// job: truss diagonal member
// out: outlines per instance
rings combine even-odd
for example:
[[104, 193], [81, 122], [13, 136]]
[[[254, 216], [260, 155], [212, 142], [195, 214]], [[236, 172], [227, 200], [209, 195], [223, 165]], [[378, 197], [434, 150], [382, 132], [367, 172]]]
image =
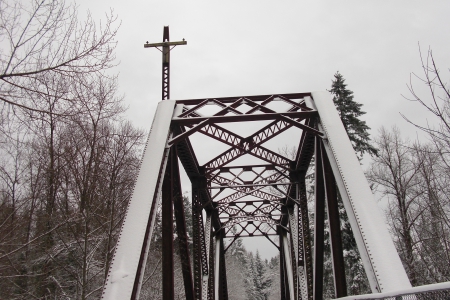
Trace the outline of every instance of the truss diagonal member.
[[[271, 164], [267, 165], [246, 165], [240, 166], [224, 167], [219, 169], [211, 170], [207, 169], [206, 171], [209, 171], [207, 178], [208, 185], [210, 185], [214, 178], [218, 176], [223, 173], [229, 173], [236, 177], [234, 181], [238, 180], [242, 183], [246, 182], [250, 182], [256, 184], [272, 183], [277, 182], [282, 182], [283, 179], [290, 180], [290, 179], [286, 171], [277, 169], [274, 165]], [[246, 171], [251, 171], [255, 176], [252, 180], [246, 181], [240, 178], [241, 174]], [[239, 169], [239, 168], [243, 170], [237, 175], [230, 171], [230, 169]], [[257, 172], [253, 169], [258, 167], [263, 167], [264, 169]], [[265, 173], [269, 171], [272, 171], [269, 176], [263, 177], [264, 172]]]
[[233, 202], [238, 200], [248, 195], [250, 196], [254, 196], [258, 198], [267, 200], [271, 201], [275, 201], [279, 200], [279, 197], [262, 191], [259, 189], [254, 189], [256, 190], [248, 191], [239, 191], [221, 199], [217, 202], [220, 204], [225, 204]]
[[192, 208], [193, 230], [193, 239], [194, 243], [193, 248], [194, 276], [194, 287], [195, 299], [202, 299], [202, 287], [203, 275], [208, 275], [207, 257], [205, 239], [203, 219], [201, 207], [200, 190], [198, 182], [192, 184]]
[[[247, 98], [245, 98], [245, 103], [253, 108], [246, 112], [246, 114], [251, 114], [254, 112], [258, 110], [265, 113], [275, 113], [277, 112], [263, 105], [257, 103]], [[273, 97], [274, 96], [270, 97], [273, 98]]]
[[[250, 218], [253, 220], [259, 221], [258, 220], [257, 218], [265, 218], [273, 220], [275, 222], [279, 223], [279, 219], [273, 217], [276, 217], [276, 215], [269, 215], [262, 213], [257, 212], [259, 211], [251, 212], [240, 211], [233, 215], [221, 217], [219, 219], [230, 220], [238, 218]], [[236, 210], [237, 211], [238, 210], [234, 209], [232, 210]]]
[[204, 167], [210, 172], [231, 162], [245, 154], [250, 154], [260, 159], [273, 164], [284, 169], [288, 170], [291, 161], [285, 157], [261, 146], [257, 146], [250, 149], [251, 150], [246, 150], [238, 146], [231, 148], [205, 164]]
[[220, 111], [213, 115], [216, 116], [221, 116], [225, 115], [229, 112], [233, 112], [236, 114], [243, 114], [239, 111], [235, 109], [242, 104], [243, 104], [243, 98], [239, 98], [234, 102], [229, 105], [224, 107], [221, 111]]
[[[244, 138], [215, 124], [209, 124], [200, 128], [198, 131], [204, 134], [233, 147], [224, 152], [204, 165], [209, 169], [215, 169], [225, 165], [243, 155], [249, 153], [261, 159], [284, 168], [286, 168], [285, 164], [289, 164], [290, 160], [279, 154], [259, 145], [263, 143], [279, 134], [292, 126], [286, 121], [275, 121], [255, 133], [247, 138]], [[209, 170], [210, 173], [213, 170]]]
[[[278, 215], [281, 216], [281, 210], [277, 205], [270, 201], [267, 205], [263, 199], [263, 201], [245, 201], [240, 204], [246, 204], [242, 207], [238, 206], [233, 206], [237, 208], [234, 208], [229, 205], [222, 205], [218, 206], [219, 214], [225, 213], [231, 216], [244, 215], [253, 215], [259, 212], [264, 215], [270, 215], [274, 216]], [[243, 208], [248, 206], [252, 206], [255, 208], [251, 211], [247, 211]], [[221, 218], [228, 218], [226, 217], [218, 217]]]
[[282, 95], [277, 95], [276, 97], [280, 99], [285, 102], [290, 104], [294, 106], [293, 107], [300, 109], [310, 111], [314, 109], [307, 107], [304, 100], [297, 103], [286, 97]]
[[230, 206], [237, 206], [238, 204], [242, 204], [245, 206], [253, 206], [257, 208], [265, 209], [267, 206], [267, 208], [272, 207], [275, 209], [279, 210], [279, 206], [284, 205], [280, 202], [276, 202], [267, 200], [255, 199], [251, 199], [253, 200], [247, 200], [234, 202], [232, 203], [218, 204], [217, 207], [219, 209]]
[[292, 125], [297, 127], [301, 129], [315, 134], [322, 137], [324, 134], [318, 130], [306, 125], [299, 122], [282, 114], [281, 113], [280, 117], [283, 121], [284, 120]]
[[235, 193], [220, 200], [218, 202], [222, 204], [227, 203], [229, 203], [233, 201], [248, 195], [254, 196], [258, 198], [271, 201], [277, 200], [280, 198], [277, 196], [260, 190], [264, 187], [253, 188], [239, 187], [234, 187], [232, 188], [241, 194], [231, 197], [229, 197], [237, 193]]
[[168, 141], [168, 145], [171, 146], [181, 140], [186, 138], [194, 133], [198, 131], [209, 123], [209, 119], [206, 119], [193, 127], [190, 129], [172, 138], [172, 139]]
[[200, 116], [195, 112], [199, 109], [203, 107], [209, 103], [209, 102], [213, 102], [222, 107], [225, 107], [226, 105], [214, 99], [205, 99], [198, 104], [191, 108], [185, 111], [177, 117], [179, 118], [183, 118], [193, 115], [196, 117]]
[[252, 221], [258, 221], [263, 223], [267, 223], [273, 225], [279, 225], [279, 222], [276, 221], [266, 216], [246, 216], [244, 217], [232, 218], [230, 221], [226, 222], [222, 225], [222, 228], [227, 228], [243, 222]]
[[283, 120], [276, 120], [265, 126], [250, 136], [249, 139], [253, 140], [253, 142], [257, 145], [259, 145], [272, 138], [288, 129], [294, 125]]
[[203, 134], [213, 138], [228, 145], [233, 146], [243, 145], [244, 146], [243, 148], [248, 148], [248, 145], [244, 145], [242, 144], [245, 143], [245, 139], [238, 135], [218, 125], [214, 124], [208, 124], [208, 126], [200, 127], [199, 130]]
[[267, 233], [263, 234], [264, 238], [265, 236], [266, 238], [267, 239], [279, 250], [280, 250], [280, 247], [271, 239]]
[[289, 165], [291, 161], [285, 157], [277, 153], [260, 146], [258, 146], [253, 148], [248, 152], [254, 156], [264, 160], [268, 162], [271, 162], [276, 165], [283, 168], [288, 169], [289, 169]]
[[[249, 189], [253, 189], [257, 187], [263, 187], [261, 188], [269, 187], [273, 187], [277, 189], [278, 189], [277, 186], [280, 185], [285, 186], [290, 185], [295, 183], [291, 182], [274, 182], [275, 183], [254, 184], [256, 183], [245, 184], [247, 183], [241, 184], [236, 184], [236, 183], [232, 184], [228, 184], [216, 186], [210, 186], [209, 189], [219, 189], [221, 190], [225, 188], [237, 189], [242, 188]], [[233, 183], [233, 181], [229, 182]]]

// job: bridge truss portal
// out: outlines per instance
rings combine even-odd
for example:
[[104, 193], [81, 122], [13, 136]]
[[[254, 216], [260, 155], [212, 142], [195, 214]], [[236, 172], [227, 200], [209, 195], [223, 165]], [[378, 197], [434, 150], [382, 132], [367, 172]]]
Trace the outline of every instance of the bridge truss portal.
[[[225, 252], [235, 240], [241, 237], [264, 236], [280, 251], [281, 299], [322, 299], [323, 282], [324, 232], [325, 217], [329, 221], [336, 297], [346, 297], [345, 276], [337, 201], [338, 192], [342, 198], [373, 294], [411, 287], [359, 163], [328, 92], [303, 93], [183, 100], [164, 100], [159, 103], [147, 142], [139, 173], [123, 224], [114, 257], [104, 289], [103, 299], [138, 299], [152, 236], [158, 202], [161, 201], [162, 212], [163, 258], [163, 299], [173, 299], [173, 215], [176, 222], [186, 299], [228, 299], [227, 289]], [[290, 138], [299, 140], [296, 152], [291, 158], [270, 149], [269, 144], [278, 136], [295, 128], [295, 133]], [[315, 182], [314, 235], [311, 241], [307, 202], [306, 179], [307, 171], [313, 165]], [[194, 145], [193, 135], [201, 135], [221, 144], [224, 150], [205, 160], [201, 155], [210, 144]], [[192, 207], [183, 207], [179, 160], [190, 180]], [[193, 246], [192, 261], [189, 251], [184, 211], [191, 208], [193, 219]]]

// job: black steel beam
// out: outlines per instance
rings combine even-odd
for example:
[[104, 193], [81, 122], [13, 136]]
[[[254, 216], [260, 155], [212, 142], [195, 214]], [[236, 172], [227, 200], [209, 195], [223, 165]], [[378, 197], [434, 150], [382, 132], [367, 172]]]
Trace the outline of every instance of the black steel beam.
[[[257, 121], [272, 120], [278, 120], [282, 119], [281, 115], [282, 116], [293, 118], [305, 119], [317, 116], [317, 111], [302, 111], [298, 112], [293, 112], [273, 113], [251, 114], [241, 114], [237, 115], [217, 116], [197, 117], [183, 118], [178, 118], [176, 117], [172, 119], [172, 122], [176, 124], [181, 125], [197, 124], [208, 119], [211, 124], [225, 123], [234, 122]], [[318, 135], [323, 135], [321, 132], [308, 126], [302, 126], [304, 130], [307, 130]], [[286, 121], [288, 119], [282, 118]], [[299, 124], [293, 124], [295, 126]]]
[[169, 300], [174, 299], [174, 284], [173, 261], [173, 205], [172, 203], [174, 187], [173, 185], [174, 181], [174, 162], [177, 158], [174, 149], [172, 149], [169, 154], [169, 158], [167, 164], [162, 189], [162, 263], [162, 268], [163, 276], [162, 280], [163, 288], [163, 300]]
[[339, 212], [337, 198], [337, 189], [335, 180], [330, 163], [322, 143], [322, 155], [323, 171], [326, 190], [327, 208], [330, 232], [330, 241], [332, 253], [333, 269], [334, 276], [335, 294], [336, 298], [338, 298], [347, 296], [345, 269], [343, 254], [342, 240], [341, 236]]
[[315, 147], [315, 161], [316, 165], [315, 170], [315, 200], [314, 231], [314, 271], [313, 294], [313, 300], [323, 300], [323, 277], [324, 255], [324, 225], [325, 203], [325, 197], [324, 182], [321, 149], [321, 142], [320, 138], [316, 138]]
[[[197, 181], [202, 179], [206, 182], [204, 171], [199, 165], [192, 146], [189, 139], [184, 139], [178, 143], [175, 147], [177, 148], [177, 153], [185, 171], [189, 178], [191, 182]], [[206, 183], [204, 188], [198, 191], [200, 201], [201, 199], [202, 204], [206, 210], [211, 211], [215, 210], [212, 204], [211, 197], [208, 190], [206, 188]], [[217, 231], [221, 226], [216, 214], [213, 214], [212, 224]], [[181, 134], [185, 130], [180, 126], [173, 126], [174, 135]]]
[[[194, 300], [193, 281], [191, 270], [189, 247], [187, 234], [186, 227], [185, 214], [185, 210], [182, 193], [178, 161], [176, 154], [173, 160], [173, 172], [174, 170], [173, 178], [175, 182], [173, 189], [175, 193], [173, 200], [177, 232], [179, 244], [179, 248], [181, 264], [185, 290], [185, 296], [187, 300]], [[172, 152], [176, 152], [176, 148], [172, 148]]]
[[219, 281], [219, 300], [228, 300], [227, 278], [226, 269], [225, 253], [223, 237], [223, 230], [221, 230], [219, 256], [220, 254], [220, 258], [219, 269], [220, 267], [219, 276], [220, 276]]
[[232, 103], [241, 98], [247, 98], [253, 101], [264, 101], [270, 98], [273, 99], [277, 97], [283, 97], [289, 99], [302, 99], [305, 97], [312, 96], [311, 93], [290, 93], [286, 94], [262, 95], [245, 96], [245, 97], [240, 96], [228, 97], [224, 97], [205, 99], [206, 98], [200, 99], [193, 99], [181, 100], [177, 100], [177, 103], [188, 105], [196, 105], [201, 103], [206, 100], [217, 100], [221, 102], [222, 103]]

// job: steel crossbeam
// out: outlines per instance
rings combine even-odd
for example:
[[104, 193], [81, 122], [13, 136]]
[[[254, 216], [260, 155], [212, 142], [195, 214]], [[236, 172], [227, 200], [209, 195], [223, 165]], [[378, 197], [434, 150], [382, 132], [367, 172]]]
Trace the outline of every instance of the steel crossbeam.
[[224, 97], [203, 99], [191, 99], [177, 100], [177, 103], [184, 104], [196, 105], [206, 100], [216, 100], [223, 104], [232, 103], [241, 98], [249, 99], [256, 102], [260, 102], [266, 104], [275, 101], [279, 100], [288, 102], [296, 99], [300, 99], [300, 102], [293, 102], [298, 106], [307, 109], [312, 109], [304, 104], [302, 100], [306, 97], [311, 97], [312, 94], [309, 92], [305, 93], [293, 93], [283, 94], [261, 95], [244, 96]]
[[[260, 186], [250, 190], [240, 190], [232, 194], [217, 201], [218, 203], [222, 204], [235, 202], [240, 199], [246, 196], [254, 196], [258, 198], [267, 200], [272, 201], [279, 201], [280, 197], [272, 194], [261, 191], [264, 186]], [[272, 182], [280, 178], [280, 174], [275, 173], [265, 178], [260, 176], [261, 174], [258, 175], [258, 178], [262, 178], [260, 180], [253, 182], [256, 184], [267, 182]]]
[[238, 232], [237, 231], [231, 235], [227, 236], [227, 234], [231, 231], [230, 227], [223, 229], [228, 229], [225, 234], [226, 234], [226, 237], [232, 237], [236, 239], [241, 237], [262, 236], [268, 237], [269, 236], [277, 236], [276, 229], [272, 226], [276, 226], [273, 224], [265, 224], [265, 227], [269, 227], [264, 229], [266, 230], [264, 231], [260, 229], [261, 225], [256, 226], [253, 230], [254, 231], [250, 231], [248, 228], [249, 223], [248, 223], [244, 225], [241, 223], [235, 226], [240, 226], [241, 230]]

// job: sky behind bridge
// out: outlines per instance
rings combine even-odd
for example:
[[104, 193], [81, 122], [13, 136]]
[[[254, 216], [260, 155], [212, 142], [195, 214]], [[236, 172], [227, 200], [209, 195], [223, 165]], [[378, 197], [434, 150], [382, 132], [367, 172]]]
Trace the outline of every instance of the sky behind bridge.
[[[372, 135], [376, 135], [379, 127], [397, 125], [405, 135], [416, 139], [416, 129], [400, 117], [399, 112], [425, 125], [427, 116], [417, 104], [407, 101], [402, 95], [409, 96], [408, 85], [412, 71], [422, 76], [419, 43], [424, 59], [430, 46], [436, 61], [446, 78], [450, 78], [448, 70], [450, 63], [449, 17], [450, 1], [346, 1], [184, 1], [100, 0], [92, 1], [82, 0], [77, 2], [80, 7], [80, 13], [89, 9], [96, 19], [103, 17], [105, 12], [112, 8], [122, 22], [118, 37], [117, 57], [120, 64], [117, 69], [120, 73], [120, 91], [125, 94], [125, 101], [129, 108], [127, 116], [138, 127], [149, 130], [157, 103], [161, 98], [161, 53], [153, 48], [144, 49], [143, 45], [146, 41], [153, 43], [162, 41], [163, 26], [170, 26], [170, 41], [186, 39], [188, 45], [175, 47], [171, 53], [171, 99], [184, 99], [283, 93], [306, 92], [329, 89], [334, 75], [338, 70], [343, 75], [357, 102], [362, 103], [366, 114], [363, 118], [372, 129]], [[246, 243], [248, 248], [259, 245], [262, 256], [266, 258], [274, 255], [275, 248], [269, 244], [258, 243]], [[426, 96], [427, 92], [419, 81], [414, 80], [414, 87]]]

